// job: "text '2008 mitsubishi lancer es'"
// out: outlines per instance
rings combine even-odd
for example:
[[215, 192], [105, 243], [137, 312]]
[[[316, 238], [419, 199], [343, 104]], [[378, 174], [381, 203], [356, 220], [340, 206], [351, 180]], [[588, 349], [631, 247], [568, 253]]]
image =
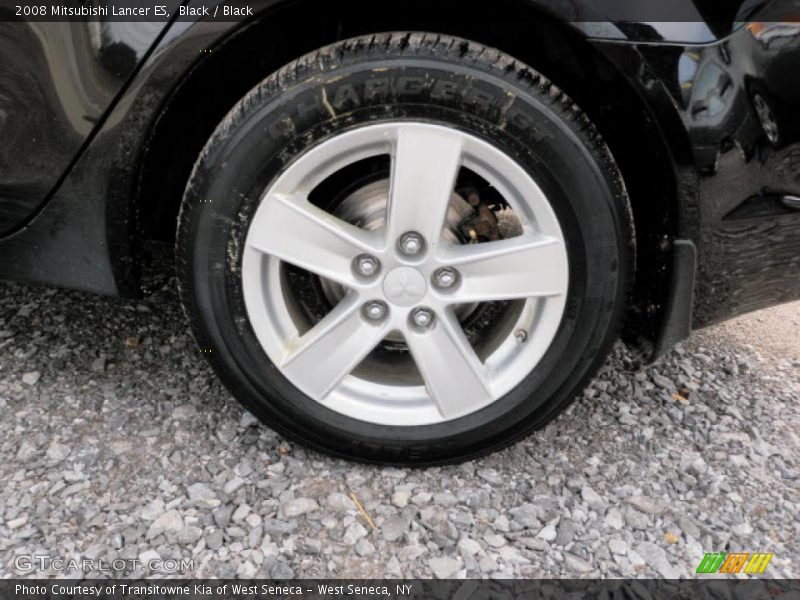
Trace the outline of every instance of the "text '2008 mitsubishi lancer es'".
[[580, 392], [620, 335], [644, 362], [652, 361], [696, 328], [754, 309], [800, 297], [800, 28], [796, 2], [686, 0], [636, 4], [580, 0], [559, 6], [541, 0], [440, 3], [435, 8], [410, 0], [401, 12], [354, 3], [317, 3], [310, 0], [250, 2], [244, 12], [226, 10], [231, 3], [207, 0], [203, 17], [186, 13], [187, 2], [170, 0], [161, 14], [123, 20], [107, 15], [57, 17], [0, 7], [0, 276], [125, 296], [137, 295], [143, 243], [151, 239], [173, 241], [181, 296], [200, 348], [231, 392], [265, 423], [295, 440], [331, 454], [371, 462], [431, 464], [467, 459], [504, 447], [553, 419]]

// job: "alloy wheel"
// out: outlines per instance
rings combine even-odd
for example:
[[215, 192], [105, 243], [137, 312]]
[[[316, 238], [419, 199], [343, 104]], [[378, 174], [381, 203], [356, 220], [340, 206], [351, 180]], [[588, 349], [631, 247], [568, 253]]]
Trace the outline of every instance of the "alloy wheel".
[[[565, 239], [549, 201], [532, 177], [510, 157], [490, 143], [457, 129], [430, 123], [397, 121], [361, 127], [332, 137], [296, 158], [268, 187], [250, 225], [243, 254], [241, 280], [247, 312], [260, 345], [285, 378], [311, 398], [338, 413], [371, 423], [406, 426], [435, 424], [459, 418], [489, 406], [521, 382], [539, 362], [555, 336], [564, 312], [570, 273]], [[498, 193], [516, 224], [514, 234], [490, 241], [459, 236], [461, 217], [473, 211], [455, 189], [463, 168], [478, 175]], [[312, 203], [315, 190], [328, 179], [360, 161], [387, 156], [390, 167], [386, 178], [366, 183], [351, 193], [347, 211]], [[297, 271], [312, 279], [328, 303], [322, 314], [309, 315], [294, 275]], [[468, 331], [467, 323], [484, 306], [500, 306], [492, 325]], [[374, 219], [352, 218], [352, 206], [362, 206], [370, 197]]]

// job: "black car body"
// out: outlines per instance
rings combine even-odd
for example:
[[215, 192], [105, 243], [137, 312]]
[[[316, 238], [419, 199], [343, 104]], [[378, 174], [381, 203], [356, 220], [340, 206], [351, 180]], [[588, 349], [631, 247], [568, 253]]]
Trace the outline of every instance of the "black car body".
[[[685, 0], [667, 3], [549, 2], [535, 0], [471, 3], [404, 3], [402, 10], [343, 3], [280, 0], [252, 3], [253, 17], [227, 19], [179, 16], [179, 6], [215, 8], [217, 2], [165, 1], [170, 17], [126, 22], [115, 17], [54, 21], [34, 15], [18, 16], [13, 6], [0, 9], [0, 276], [128, 297], [139, 293], [143, 240], [173, 237], [181, 194], [203, 145], [226, 113], [249, 89], [288, 61], [337, 40], [378, 31], [430, 31], [458, 36], [497, 48], [527, 62], [566, 92], [593, 120], [620, 166], [631, 201], [636, 231], [636, 279], [623, 335], [631, 344], [652, 359], [696, 328], [751, 310], [800, 297], [800, 6], [795, 0], [713, 2]], [[764, 133], [769, 125], [777, 128], [779, 136]]]
[[[433, 28], [516, 50], [530, 41], [529, 55], [547, 43], [546, 54], [533, 63], [608, 127], [603, 132], [628, 176], [639, 228], [639, 256], [649, 276], [639, 281], [629, 332], [664, 349], [688, 332], [691, 293], [694, 289], [693, 328], [771, 304], [800, 297], [800, 243], [798, 113], [800, 106], [800, 26], [796, 2], [780, 0], [728, 8], [728, 22], [632, 22], [623, 9], [612, 7], [605, 22], [599, 20], [599, 9], [559, 13], [543, 2], [512, 3], [488, 15], [490, 27], [469, 7], [460, 8], [455, 22], [442, 19]], [[365, 30], [430, 29], [430, 18], [383, 14], [367, 20], [355, 7], [328, 15], [316, 6], [314, 24], [300, 26], [302, 6], [269, 2], [258, 7], [255, 18], [247, 21], [46, 22], [16, 16], [13, 7], [1, 8], [0, 39], [0, 138], [0, 276], [114, 294], [137, 294], [141, 239], [150, 235], [170, 235], [178, 199], [200, 147], [235, 98], [284, 61], [317, 45]], [[769, 145], [752, 104], [753, 86], [766, 91], [784, 137], [780, 148]], [[704, 13], [688, 0], [670, 11], [687, 19]], [[586, 19], [589, 14], [594, 21], [566, 22], [563, 18]], [[541, 29], [544, 40], [527, 33]]]

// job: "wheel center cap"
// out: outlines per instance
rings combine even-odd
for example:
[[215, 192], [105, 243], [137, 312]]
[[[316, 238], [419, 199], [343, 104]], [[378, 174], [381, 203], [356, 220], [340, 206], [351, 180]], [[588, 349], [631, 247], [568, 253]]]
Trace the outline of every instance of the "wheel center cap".
[[401, 306], [412, 306], [419, 303], [424, 297], [427, 289], [426, 280], [420, 272], [413, 268], [404, 266], [396, 268], [391, 271], [386, 275], [383, 285], [384, 292], [388, 300], [393, 304]]

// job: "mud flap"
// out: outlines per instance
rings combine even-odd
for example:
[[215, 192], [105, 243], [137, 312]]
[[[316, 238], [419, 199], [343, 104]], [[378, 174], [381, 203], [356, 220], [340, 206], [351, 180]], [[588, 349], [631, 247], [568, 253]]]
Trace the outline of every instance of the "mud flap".
[[695, 244], [689, 240], [675, 240], [673, 244], [673, 266], [669, 297], [666, 309], [664, 321], [650, 356], [647, 363], [652, 364], [679, 342], [688, 337], [692, 330], [693, 309], [697, 262], [697, 252]]

